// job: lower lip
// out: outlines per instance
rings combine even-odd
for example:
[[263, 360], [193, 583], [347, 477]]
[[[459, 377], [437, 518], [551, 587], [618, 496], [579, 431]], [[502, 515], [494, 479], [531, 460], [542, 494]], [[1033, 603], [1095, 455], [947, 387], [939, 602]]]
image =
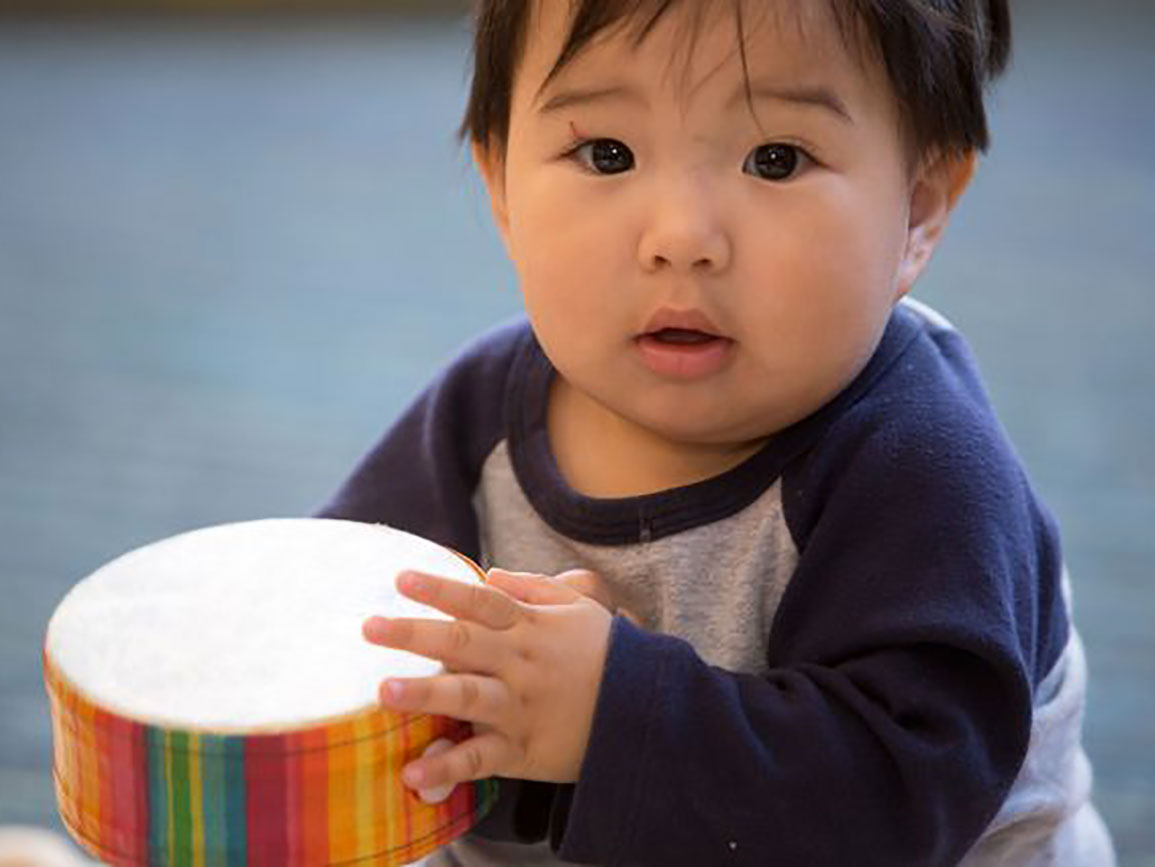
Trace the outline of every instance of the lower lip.
[[674, 344], [661, 341], [650, 335], [644, 335], [636, 339], [643, 363], [652, 371], [662, 376], [675, 379], [688, 380], [700, 379], [717, 373], [728, 363], [734, 341], [723, 338], [717, 338], [698, 344]]

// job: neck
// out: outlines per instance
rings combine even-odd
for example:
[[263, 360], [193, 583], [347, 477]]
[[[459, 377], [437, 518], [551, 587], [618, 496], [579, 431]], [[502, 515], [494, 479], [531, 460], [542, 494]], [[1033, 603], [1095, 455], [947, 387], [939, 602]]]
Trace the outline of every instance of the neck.
[[673, 440], [620, 416], [571, 386], [558, 375], [550, 391], [547, 420], [550, 445], [562, 476], [571, 487], [583, 495], [600, 498], [617, 498], [649, 494], [709, 479], [737, 466], [760, 449], [765, 441], [734, 443], [696, 443]]

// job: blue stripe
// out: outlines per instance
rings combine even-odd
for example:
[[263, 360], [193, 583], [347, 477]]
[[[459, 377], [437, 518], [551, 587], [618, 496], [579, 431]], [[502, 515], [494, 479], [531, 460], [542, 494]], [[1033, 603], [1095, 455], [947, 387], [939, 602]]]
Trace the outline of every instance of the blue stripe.
[[146, 730], [146, 740], [148, 771], [149, 805], [149, 859], [151, 864], [168, 865], [169, 861], [168, 843], [169, 823], [169, 810], [165, 770], [165, 738], [163, 730], [148, 726]]
[[218, 864], [226, 862], [227, 833], [225, 803], [226, 797], [226, 764], [225, 745], [227, 738], [222, 736], [203, 734], [201, 738], [201, 748], [203, 799], [203, 817], [206, 848], [205, 859], [207, 864]]
[[224, 809], [227, 828], [227, 866], [232, 867], [244, 867], [247, 862], [247, 841], [246, 796], [244, 769], [244, 737], [240, 736], [224, 737], [224, 760], [225, 788]]

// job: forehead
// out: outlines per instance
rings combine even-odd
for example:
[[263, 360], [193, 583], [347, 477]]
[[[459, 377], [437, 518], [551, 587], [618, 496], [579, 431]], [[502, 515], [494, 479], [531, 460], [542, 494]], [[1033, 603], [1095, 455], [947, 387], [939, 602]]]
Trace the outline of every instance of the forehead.
[[684, 105], [689, 105], [702, 88], [717, 80], [765, 80], [782, 84], [824, 88], [841, 96], [839, 101], [867, 102], [891, 96], [882, 66], [855, 28], [845, 29], [828, 3], [815, 0], [675, 0], [663, 3], [640, 0], [618, 4], [619, 16], [572, 55], [563, 57], [580, 0], [533, 0], [526, 30], [524, 50], [514, 84], [514, 112], [540, 108], [557, 89], [630, 77], [639, 86], [657, 87], [674, 95]]

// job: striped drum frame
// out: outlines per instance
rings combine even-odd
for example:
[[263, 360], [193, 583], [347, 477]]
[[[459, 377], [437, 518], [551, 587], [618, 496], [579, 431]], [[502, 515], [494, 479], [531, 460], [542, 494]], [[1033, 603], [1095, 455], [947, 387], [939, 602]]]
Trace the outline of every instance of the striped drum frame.
[[464, 833], [486, 813], [496, 799], [497, 783], [493, 779], [458, 785], [444, 802], [429, 805], [401, 784], [400, 769], [438, 739], [461, 740], [470, 735], [470, 725], [440, 716], [399, 714], [375, 707], [294, 732], [219, 734], [163, 728], [136, 722], [99, 707], [60, 674], [45, 652], [44, 667], [54, 732], [54, 779], [61, 816], [71, 835], [99, 860], [112, 865], [324, 865], [347, 864], [399, 865], [418, 859]]

